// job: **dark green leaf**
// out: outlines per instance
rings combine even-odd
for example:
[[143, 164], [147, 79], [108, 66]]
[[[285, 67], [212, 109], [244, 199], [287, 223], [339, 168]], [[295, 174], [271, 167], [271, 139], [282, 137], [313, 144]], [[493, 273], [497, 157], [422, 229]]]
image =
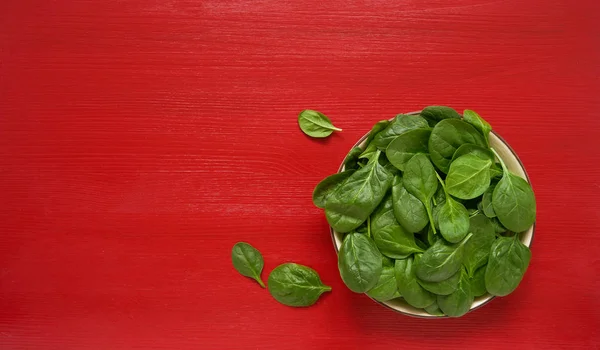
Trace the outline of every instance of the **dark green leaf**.
[[511, 237], [501, 237], [496, 240], [492, 246], [488, 264], [486, 269], [485, 278], [485, 285], [488, 292], [493, 295], [500, 296], [505, 296], [513, 292], [517, 287], [521, 281], [528, 267], [531, 257], [531, 251], [518, 239], [518, 235]]
[[402, 134], [391, 141], [386, 149], [386, 155], [389, 161], [397, 168], [404, 171], [406, 163], [417, 153], [428, 153], [428, 141], [431, 133], [431, 129], [413, 129]]
[[469, 230], [473, 235], [471, 239], [465, 244], [465, 253], [464, 264], [470, 277], [473, 276], [476, 270], [487, 263], [491, 247], [494, 242], [496, 237], [492, 223], [487, 217], [481, 214], [477, 214], [469, 219], [470, 223]]
[[444, 119], [437, 124], [433, 129], [430, 137], [428, 146], [432, 162], [439, 169], [446, 174], [450, 167], [451, 160], [454, 154], [459, 147], [464, 144], [473, 144], [484, 147], [486, 146], [483, 136], [471, 125], [459, 119]]
[[472, 144], [463, 144], [456, 150], [452, 158], [452, 162], [461, 156], [469, 154], [476, 156], [483, 160], [488, 160], [494, 163], [494, 154], [487, 148]]
[[450, 244], [442, 240], [439, 240], [425, 252], [420, 260], [416, 263], [416, 274], [420, 280], [431, 282], [440, 282], [449, 278], [459, 270], [463, 262], [464, 256], [464, 247], [466, 242], [473, 236], [469, 233], [460, 243]]
[[342, 183], [351, 175], [356, 171], [354, 170], [347, 170], [340, 173], [337, 173], [329, 176], [320, 182], [315, 188], [313, 192], [313, 203], [319, 208], [325, 208], [326, 198]]
[[438, 305], [436, 300], [434, 303], [429, 306], [425, 307], [424, 310], [431, 315], [436, 316], [445, 316], [445, 315], [441, 310]]
[[369, 296], [379, 301], [387, 301], [396, 298], [400, 297], [397, 286], [395, 275], [395, 270], [393, 261], [389, 259], [384, 257], [383, 262], [383, 266], [381, 274], [378, 281], [375, 286], [367, 292]]
[[476, 270], [471, 279], [470, 277], [471, 290], [474, 297], [484, 296], [487, 292], [485, 286], [485, 271], [487, 266], [483, 266]]
[[261, 287], [266, 288], [260, 276], [264, 265], [263, 257], [259, 251], [249, 244], [244, 242], [238, 242], [233, 246], [232, 253], [232, 261], [235, 268], [240, 274], [254, 279], [259, 283]]
[[418, 279], [419, 284], [428, 291], [438, 295], [448, 295], [454, 292], [457, 288], [459, 283], [460, 277], [460, 271], [449, 278], [440, 282], [433, 282], [423, 281]]
[[501, 234], [508, 231], [500, 222], [497, 217], [493, 217], [495, 218], [490, 218], [490, 222], [491, 221], [494, 228], [495, 233], [497, 234]]
[[373, 142], [380, 150], [385, 151], [388, 145], [393, 139], [407, 131], [419, 128], [427, 128], [428, 124], [427, 121], [418, 115], [406, 115], [400, 114], [395, 117], [386, 128], [375, 136]]
[[298, 121], [299, 125], [301, 129], [306, 135], [317, 138], [321, 138], [329, 136], [334, 131], [342, 131], [342, 129], [337, 128], [333, 125], [328, 117], [321, 113], [317, 111], [311, 110], [304, 110], [299, 114]]
[[491, 167], [490, 168], [490, 177], [493, 179], [499, 179], [502, 177], [503, 173], [501, 166], [497, 163], [493, 163]]
[[365, 150], [359, 155], [359, 159], [369, 159], [379, 151], [377, 147], [372, 143], [371, 143], [369, 144], [368, 144]]
[[427, 120], [431, 122], [430, 124], [436, 124], [440, 121], [445, 119], [454, 118], [460, 118], [460, 114], [459, 114], [453, 109], [449, 107], [445, 106], [429, 106], [422, 109], [421, 115]]
[[268, 288], [270, 293], [276, 300], [285, 305], [296, 307], [304, 307], [312, 305], [316, 302], [322, 293], [331, 291], [331, 287], [324, 285], [316, 271], [308, 267], [293, 263], [285, 263], [275, 268], [270, 274], [268, 280]]
[[467, 154], [458, 158], [451, 163], [449, 171], [445, 181], [448, 193], [460, 199], [471, 199], [479, 196], [483, 194], [490, 184], [490, 176], [489, 169], [492, 163], [490, 160], [483, 160], [476, 156], [471, 154]]
[[470, 283], [466, 272], [461, 271], [461, 277], [457, 289], [452, 294], [445, 296], [441, 295], [437, 297], [437, 302], [440, 309], [447, 315], [451, 317], [459, 317], [467, 313], [470, 309], [473, 303], [474, 299], [471, 289]]
[[460, 203], [448, 196], [438, 213], [438, 221], [441, 235], [449, 242], [454, 243], [460, 242], [465, 237], [469, 231], [469, 215], [465, 207]]
[[407, 303], [413, 306], [413, 307], [422, 308], [429, 306], [435, 302], [435, 295], [424, 289], [417, 281], [413, 259], [418, 257], [418, 255], [413, 258], [412, 256], [406, 259], [395, 261], [395, 268], [396, 280], [398, 284], [398, 290]]
[[360, 168], [358, 164], [358, 162], [360, 154], [362, 154], [363, 150], [359, 147], [354, 147], [350, 151], [345, 158], [343, 162], [344, 166], [344, 170], [358, 169]]
[[401, 176], [397, 175], [394, 179], [392, 190], [393, 205], [394, 215], [403, 228], [413, 233], [421, 231], [426, 226], [429, 221], [424, 204], [417, 198], [407, 191], [403, 184]]
[[484, 136], [486, 143], [489, 148], [489, 134], [492, 129], [491, 125], [481, 117], [475, 112], [467, 109], [463, 111], [463, 115], [464, 121], [472, 125]]
[[403, 185], [408, 192], [420, 200], [424, 205], [432, 227], [434, 224], [431, 212], [431, 200], [438, 187], [438, 181], [436, 177], [436, 171], [426, 155], [422, 154], [417, 154], [406, 163], [403, 180]]
[[373, 241], [365, 235], [357, 233], [350, 233], [345, 237], [338, 255], [338, 266], [342, 279], [348, 288], [357, 293], [364, 293], [376, 286], [382, 271], [382, 256]]
[[482, 205], [482, 210], [485, 215], [490, 218], [497, 217], [493, 208], [492, 201], [493, 192], [495, 188], [495, 185], [490, 185], [490, 187], [484, 192], [481, 205]]

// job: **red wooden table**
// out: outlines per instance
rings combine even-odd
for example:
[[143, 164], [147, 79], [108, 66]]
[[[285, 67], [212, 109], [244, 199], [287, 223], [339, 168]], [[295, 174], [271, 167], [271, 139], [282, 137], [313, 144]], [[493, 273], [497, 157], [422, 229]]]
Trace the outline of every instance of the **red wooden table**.
[[[600, 123], [600, 3], [595, 0], [318, 1], [86, 0], [22, 0], [0, 2], [0, 349], [135, 349], [436, 348], [497, 349], [600, 348]], [[335, 170], [348, 149], [375, 121], [434, 103], [478, 110], [515, 149], [529, 172], [538, 201], [538, 217], [532, 262], [524, 281], [514, 293], [460, 319], [420, 320], [396, 314], [349, 290], [342, 283], [324, 214], [311, 204], [312, 187]], [[311, 308], [295, 309], [278, 304], [267, 291], [237, 274], [230, 262], [230, 249], [236, 241], [248, 241], [262, 251], [265, 259], [264, 280], [276, 265], [288, 260], [312, 266], [333, 289]], [[297, 126], [297, 113], [308, 107], [325, 112], [343, 132], [319, 142], [304, 136]]]

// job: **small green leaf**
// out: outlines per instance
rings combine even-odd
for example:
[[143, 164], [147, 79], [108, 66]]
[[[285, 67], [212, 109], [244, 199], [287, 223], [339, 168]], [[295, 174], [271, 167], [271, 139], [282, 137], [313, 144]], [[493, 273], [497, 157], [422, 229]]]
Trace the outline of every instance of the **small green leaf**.
[[483, 160], [476, 156], [471, 154], [467, 154], [460, 157], [451, 163], [448, 175], [445, 181], [448, 193], [460, 199], [471, 199], [479, 196], [483, 194], [490, 184], [490, 176], [489, 169], [492, 163], [490, 160]]
[[470, 279], [471, 290], [474, 297], [484, 296], [487, 292], [485, 285], [485, 274], [486, 266], [483, 266], [476, 270], [476, 271]]
[[410, 232], [415, 233], [423, 230], [429, 221], [426, 209], [423, 203], [413, 195], [408, 192], [404, 186], [401, 176], [396, 175], [392, 187], [393, 209], [395, 217], [402, 227]]
[[425, 289], [432, 293], [439, 295], [448, 295], [452, 293], [457, 289], [460, 279], [460, 271], [449, 278], [445, 280], [438, 282], [433, 282], [423, 281], [418, 279], [419, 284]]
[[469, 280], [465, 271], [461, 271], [461, 277], [457, 289], [449, 295], [437, 297], [437, 302], [442, 312], [451, 317], [459, 317], [467, 313], [470, 309], [474, 300]]
[[[430, 224], [434, 226], [433, 218], [431, 212], [431, 200], [435, 193], [438, 187], [438, 181], [436, 177], [436, 172], [430, 161], [425, 154], [419, 153], [414, 156], [406, 163], [403, 180], [403, 184], [407, 191], [420, 200], [424, 205], [429, 218]], [[436, 232], [435, 227], [433, 227], [434, 233]]]
[[340, 173], [337, 173], [329, 176], [320, 182], [315, 188], [313, 192], [313, 203], [319, 208], [325, 208], [326, 198], [339, 186], [350, 176], [356, 171], [354, 170], [347, 170]]
[[469, 218], [469, 230], [473, 235], [471, 239], [465, 244], [465, 257], [463, 263], [467, 270], [469, 276], [473, 276], [476, 270], [487, 263], [491, 247], [496, 237], [492, 223], [487, 217], [481, 214], [477, 214]]
[[395, 275], [394, 263], [390, 259], [383, 257], [383, 266], [381, 274], [378, 281], [375, 286], [367, 292], [368, 295], [376, 300], [381, 301], [386, 301], [400, 297], [397, 286]]
[[428, 141], [431, 133], [431, 129], [413, 129], [402, 134], [391, 141], [386, 149], [386, 155], [389, 161], [398, 169], [404, 171], [406, 163], [415, 155], [418, 153], [428, 153]]
[[338, 255], [338, 266], [340, 273], [342, 279], [348, 288], [357, 293], [363, 293], [368, 291], [376, 285], [380, 277], [382, 270], [382, 256], [374, 242], [365, 235], [357, 233], [350, 233], [345, 237]]
[[238, 242], [233, 246], [232, 253], [232, 261], [235, 268], [242, 275], [255, 279], [261, 287], [266, 288], [260, 276], [264, 265], [264, 261], [260, 252], [248, 243], [242, 242]]
[[425, 252], [420, 260], [416, 264], [416, 275], [420, 280], [430, 282], [440, 282], [449, 278], [459, 270], [463, 262], [464, 256], [464, 247], [466, 242], [471, 238], [472, 234], [468, 234], [460, 243], [449, 244], [442, 240], [439, 240]]
[[484, 136], [487, 145], [489, 148], [489, 134], [492, 129], [491, 125], [481, 117], [474, 111], [468, 109], [463, 111], [463, 115], [464, 121], [472, 125]]
[[496, 185], [490, 185], [483, 195], [481, 204], [483, 213], [489, 218], [497, 217], [496, 216], [496, 214], [493, 208], [492, 198], [494, 189], [495, 189]]
[[331, 291], [331, 287], [323, 284], [317, 272], [310, 268], [305, 266], [293, 263], [285, 263], [275, 268], [270, 274], [268, 280], [268, 289], [272, 296], [279, 302], [285, 305], [295, 307], [306, 307], [314, 304], [324, 292]]
[[380, 132], [374, 137], [373, 142], [380, 150], [385, 151], [390, 142], [398, 136], [408, 131], [415, 129], [428, 127], [427, 121], [418, 115], [408, 115], [400, 114], [395, 117], [385, 129]]
[[505, 296], [513, 292], [517, 287], [521, 281], [529, 265], [531, 257], [531, 250], [518, 239], [518, 235], [511, 237], [500, 237], [492, 244], [490, 255], [485, 274], [485, 285], [488, 292], [493, 295], [498, 296]]
[[301, 129], [306, 135], [316, 138], [323, 138], [329, 136], [334, 131], [342, 131], [342, 129], [337, 128], [333, 125], [328, 117], [321, 113], [317, 111], [311, 110], [303, 110], [298, 117], [298, 122]]
[[415, 272], [415, 266], [414, 259], [419, 259], [418, 254], [402, 260], [395, 260], [395, 268], [396, 280], [398, 284], [398, 290], [407, 303], [414, 307], [421, 308], [429, 306], [435, 302], [435, 295], [425, 289], [418, 283]]

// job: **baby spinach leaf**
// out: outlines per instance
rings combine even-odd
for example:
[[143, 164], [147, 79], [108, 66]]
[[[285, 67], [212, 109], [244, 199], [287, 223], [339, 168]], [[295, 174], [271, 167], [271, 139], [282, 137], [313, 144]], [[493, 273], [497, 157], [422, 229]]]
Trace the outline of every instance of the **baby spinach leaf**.
[[428, 243], [430, 247], [436, 243], [440, 238], [439, 236], [435, 234], [431, 226], [428, 226], [427, 231], [427, 243]]
[[493, 179], [499, 179], [502, 177], [503, 173], [501, 166], [497, 163], [493, 163], [491, 167], [490, 168], [490, 177]]
[[398, 136], [410, 130], [421, 128], [428, 128], [428, 122], [419, 115], [407, 115], [399, 114], [393, 119], [387, 127], [375, 136], [373, 142], [380, 150], [385, 151], [391, 141]]
[[343, 162], [344, 166], [344, 170], [358, 169], [360, 168], [358, 164], [359, 156], [362, 154], [363, 150], [359, 147], [354, 147], [350, 151], [345, 158]]
[[436, 300], [434, 303], [429, 306], [425, 307], [424, 310], [431, 315], [436, 316], [445, 316], [445, 315], [441, 310], [438, 305]]
[[321, 138], [329, 136], [334, 131], [342, 131], [342, 129], [337, 128], [333, 125], [328, 117], [321, 113], [317, 111], [311, 110], [303, 110], [298, 117], [298, 122], [301, 129], [306, 135], [316, 138]]
[[494, 163], [494, 154], [487, 148], [472, 144], [463, 144], [457, 149], [452, 157], [452, 162], [461, 156], [469, 154], [476, 156], [483, 160], [489, 160]]
[[416, 265], [416, 275], [420, 280], [430, 282], [441, 282], [453, 276], [461, 267], [464, 257], [464, 247], [467, 242], [471, 238], [472, 234], [468, 234], [460, 243], [450, 244], [442, 240], [439, 240], [425, 252]]
[[364, 293], [376, 286], [382, 271], [382, 256], [374, 242], [365, 235], [357, 233], [350, 233], [345, 237], [338, 255], [338, 266], [340, 273], [342, 279], [348, 288], [357, 293]]
[[378, 281], [375, 286], [366, 293], [374, 299], [380, 301], [386, 301], [400, 297], [397, 286], [395, 275], [395, 270], [393, 261], [389, 259], [384, 257], [383, 262], [383, 266], [381, 274]]
[[503, 161], [497, 153], [493, 150], [501, 163], [504, 173], [502, 178], [495, 187], [492, 197], [492, 203], [494, 211], [504, 227], [514, 232], [521, 232], [526, 230], [534, 224], [536, 213], [536, 203], [533, 191], [529, 183], [524, 179], [509, 172]]
[[452, 293], [457, 289], [460, 279], [460, 271], [449, 278], [440, 282], [433, 282], [423, 281], [418, 278], [418, 283], [425, 289], [428, 291], [438, 295], [448, 295]]
[[495, 211], [494, 211], [492, 203], [492, 198], [493, 192], [496, 186], [494, 185], [490, 185], [483, 195], [481, 204], [482, 206], [482, 210], [485, 215], [486, 216], [490, 218], [496, 217]]
[[416, 244], [414, 235], [403, 228], [396, 220], [393, 210], [393, 203], [391, 195], [387, 195], [372, 216], [371, 225], [371, 230], [374, 241], [382, 254], [391, 258], [398, 259], [403, 259], [414, 253], [418, 253], [424, 251]]
[[469, 219], [469, 230], [473, 235], [471, 239], [465, 244], [465, 252], [464, 265], [466, 268], [469, 276], [472, 277], [477, 269], [487, 263], [491, 247], [494, 242], [496, 237], [493, 226], [490, 220], [482, 214], [478, 214]]
[[424, 118], [430, 122], [430, 125], [435, 125], [440, 121], [444, 119], [455, 118], [460, 118], [460, 114], [459, 114], [453, 109], [449, 107], [445, 106], [428, 106], [422, 110], [421, 114]]
[[268, 288], [271, 295], [279, 302], [285, 305], [296, 307], [306, 307], [314, 304], [318, 299], [322, 293], [331, 291], [331, 287], [323, 284], [317, 272], [310, 268], [305, 266], [293, 263], [285, 263], [275, 268], [270, 274], [268, 280]]
[[261, 287], [266, 288], [260, 276], [264, 265], [264, 261], [260, 252], [248, 243], [242, 242], [238, 242], [233, 246], [232, 253], [232, 261], [235, 268], [238, 272], [244, 276], [252, 278], [258, 282]]
[[431, 159], [435, 166], [444, 173], [448, 173], [450, 166], [451, 160], [454, 154], [459, 147], [464, 144], [472, 144], [484, 147], [487, 146], [482, 135], [471, 125], [461, 120], [452, 118], [454, 119], [445, 119], [439, 122], [433, 129], [429, 141], [428, 146]]
[[325, 205], [325, 211], [327, 219], [329, 223], [335, 231], [342, 233], [349, 232], [361, 225], [379, 204], [390, 187], [394, 176], [382, 166], [378, 162], [380, 151], [376, 155], [370, 159], [366, 166], [356, 171], [349, 177], [327, 197]]
[[493, 217], [495, 218], [490, 218], [490, 222], [491, 221], [494, 228], [495, 233], [497, 234], [501, 234], [508, 231], [500, 222], [497, 217]]
[[370, 159], [372, 156], [376, 154], [378, 150], [376, 146], [372, 143], [371, 143], [369, 144], [368, 144], [364, 151], [359, 155], [359, 159]]
[[489, 148], [489, 134], [492, 129], [491, 125], [481, 117], [474, 111], [468, 109], [463, 111], [463, 115], [464, 121], [472, 125], [480, 132], [481, 132], [485, 139], [487, 145]]
[[395, 261], [395, 270], [396, 280], [398, 284], [398, 290], [407, 303], [414, 307], [421, 308], [427, 307], [435, 302], [435, 295], [424, 289], [417, 281], [415, 273], [415, 268], [414, 259], [418, 259], [418, 254], [414, 257], [410, 257], [406, 259]]
[[315, 188], [313, 192], [313, 203], [319, 208], [325, 208], [326, 198], [342, 183], [351, 175], [356, 171], [354, 170], [347, 170], [340, 173], [337, 173], [329, 176], [320, 182]]
[[[424, 205], [432, 227], [434, 224], [431, 212], [431, 200], [438, 187], [438, 181], [436, 177], [436, 171], [426, 155], [421, 153], [415, 155], [406, 163], [403, 180], [403, 184], [406, 190], [421, 201]], [[434, 233], [436, 232], [435, 227], [433, 227]]]
[[429, 221], [427, 213], [424, 204], [417, 198], [408, 192], [404, 186], [401, 176], [396, 175], [392, 187], [393, 209], [395, 217], [402, 227], [413, 233], [421, 231], [426, 226]]
[[470, 279], [471, 290], [474, 297], [484, 296], [487, 292], [485, 286], [485, 275], [486, 265], [477, 269], [476, 271]]
[[488, 263], [485, 274], [485, 285], [488, 292], [493, 295], [500, 296], [505, 296], [513, 292], [517, 287], [521, 281], [528, 267], [531, 257], [531, 250], [518, 239], [518, 234], [512, 237], [500, 237], [492, 245]]
[[447, 193], [461, 199], [471, 199], [479, 196], [483, 194], [490, 184], [490, 176], [489, 169], [492, 163], [490, 160], [483, 160], [476, 156], [471, 154], [467, 154], [460, 157], [451, 163], [446, 182]]
[[474, 297], [472, 293], [470, 283], [466, 272], [461, 271], [461, 277], [457, 289], [451, 295], [441, 295], [437, 297], [437, 303], [442, 312], [451, 317], [459, 317], [467, 313], [470, 309], [474, 300]]
[[436, 175], [445, 193], [445, 200], [437, 213], [437, 221], [439, 224], [441, 235], [448, 241], [452, 243], [456, 243], [462, 240], [466, 236], [469, 231], [469, 214], [464, 206], [460, 203], [454, 200], [448, 193], [441, 177], [436, 172]]
[[413, 129], [402, 134], [391, 141], [385, 151], [388, 159], [394, 166], [400, 170], [404, 171], [406, 163], [417, 153], [428, 153], [428, 141], [431, 133], [431, 129], [420, 129]]

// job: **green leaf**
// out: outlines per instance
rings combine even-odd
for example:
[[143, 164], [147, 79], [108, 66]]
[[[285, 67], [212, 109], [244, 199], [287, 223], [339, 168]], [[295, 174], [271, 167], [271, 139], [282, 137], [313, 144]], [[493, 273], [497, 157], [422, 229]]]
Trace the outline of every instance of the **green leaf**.
[[359, 156], [359, 159], [369, 159], [375, 155], [379, 151], [377, 147], [372, 143], [371, 142]]
[[431, 159], [435, 166], [443, 172], [448, 173], [452, 157], [459, 147], [464, 144], [472, 144], [484, 147], [487, 146], [483, 137], [472, 125], [458, 119], [444, 119], [437, 124], [433, 129], [429, 141], [428, 146]]
[[[426, 155], [422, 154], [417, 154], [406, 163], [403, 180], [403, 184], [407, 191], [420, 200], [424, 205], [429, 218], [430, 224], [434, 225], [433, 218], [431, 212], [431, 200], [438, 187], [438, 181], [436, 177], [436, 171]], [[433, 231], [436, 231], [434, 226]]]
[[490, 176], [489, 169], [492, 163], [490, 160], [483, 160], [478, 157], [471, 154], [467, 154], [456, 159], [451, 165], [445, 182], [448, 193], [460, 199], [471, 199], [479, 196], [483, 194], [490, 184]]
[[358, 164], [359, 156], [362, 154], [363, 150], [359, 147], [354, 147], [350, 151], [345, 158], [343, 162], [344, 166], [344, 170], [359, 169], [360, 167]]
[[325, 212], [328, 221], [335, 231], [342, 233], [350, 232], [362, 224], [379, 204], [392, 184], [393, 175], [378, 163], [379, 153], [370, 159], [366, 166], [358, 170], [349, 177], [332, 193], [327, 198], [325, 205]]
[[490, 218], [490, 222], [491, 221], [494, 228], [494, 230], [496, 234], [500, 234], [504, 233], [508, 231], [500, 222], [497, 217], [493, 217], [495, 218]]
[[531, 250], [519, 240], [517, 235], [510, 237], [501, 237], [496, 240], [492, 246], [488, 264], [485, 273], [485, 285], [488, 292], [493, 295], [498, 296], [505, 296], [513, 292], [517, 287], [521, 281], [529, 265], [531, 257]]
[[468, 234], [460, 243], [450, 244], [442, 240], [439, 240], [425, 252], [416, 265], [416, 275], [420, 280], [430, 282], [440, 282], [449, 278], [459, 270], [463, 262], [464, 256], [464, 247], [466, 242], [471, 238], [472, 234]]
[[350, 176], [356, 171], [354, 170], [347, 170], [340, 173], [337, 173], [329, 176], [320, 182], [315, 188], [313, 192], [313, 203], [319, 208], [325, 208], [326, 198], [339, 186]]
[[529, 183], [524, 179], [509, 172], [501, 158], [496, 154], [500, 160], [504, 173], [502, 178], [495, 187], [492, 198], [493, 209], [503, 226], [514, 232], [521, 232], [526, 230], [533, 225], [535, 221], [536, 211], [536, 203], [533, 191]]
[[395, 268], [396, 280], [398, 284], [398, 290], [407, 303], [413, 306], [413, 307], [422, 308], [429, 306], [435, 302], [435, 295], [424, 289], [418, 282], [415, 274], [414, 259], [418, 259], [418, 255], [413, 258], [412, 256], [406, 259], [395, 261]]
[[492, 129], [491, 125], [481, 117], [474, 111], [468, 109], [463, 111], [463, 115], [464, 121], [472, 125], [484, 136], [487, 145], [489, 148], [489, 134]]
[[375, 287], [380, 277], [382, 270], [382, 256], [375, 244], [371, 239], [364, 235], [357, 233], [350, 233], [345, 237], [338, 255], [338, 266], [340, 273], [342, 279], [348, 288], [357, 293], [364, 293]]
[[479, 214], [469, 218], [469, 230], [473, 235], [471, 239], [465, 244], [465, 253], [464, 264], [470, 277], [473, 276], [476, 270], [487, 263], [491, 247], [494, 242], [496, 237], [493, 226], [490, 220], [483, 215]]
[[455, 110], [449, 107], [445, 106], [428, 106], [422, 110], [421, 114], [429, 123], [429, 125], [435, 125], [440, 121], [445, 119], [454, 118], [458, 119], [461, 116]]
[[482, 199], [482, 208], [483, 212], [487, 217], [491, 218], [496, 217], [496, 214], [493, 208], [492, 200], [493, 192], [496, 186], [497, 185], [491, 185], [488, 188], [484, 193]]
[[444, 202], [439, 206], [439, 210], [434, 210], [434, 220], [439, 226], [442, 236], [448, 241], [452, 243], [456, 243], [462, 240], [467, 235], [469, 227], [469, 214], [464, 205], [454, 200], [448, 193], [444, 182], [439, 175], [436, 173], [437, 178], [444, 192], [445, 198]]
[[423, 203], [419, 199], [408, 192], [404, 186], [401, 176], [396, 175], [392, 187], [393, 209], [395, 217], [402, 227], [413, 233], [423, 230], [429, 221], [426, 209]]
[[395, 275], [394, 263], [389, 259], [384, 257], [383, 262], [383, 266], [381, 274], [378, 281], [375, 286], [366, 293], [374, 299], [380, 301], [386, 301], [400, 297], [397, 286]]
[[331, 291], [331, 287], [323, 284], [317, 272], [310, 268], [305, 266], [293, 263], [285, 263], [275, 268], [270, 274], [268, 280], [268, 288], [271, 295], [279, 302], [285, 305], [296, 307], [306, 307], [314, 304], [323, 293]]
[[389, 143], [398, 136], [410, 130], [421, 128], [428, 128], [428, 124], [427, 121], [418, 115], [406, 115], [400, 114], [395, 117], [386, 128], [375, 136], [373, 142], [380, 150], [385, 151]]
[[341, 129], [334, 127], [329, 118], [323, 114], [317, 111], [311, 110], [303, 110], [298, 117], [298, 122], [301, 129], [306, 135], [316, 138], [323, 138], [329, 136], [334, 131], [343, 131]]
[[460, 271], [449, 278], [445, 280], [438, 282], [431, 282], [425, 281], [418, 279], [418, 283], [425, 289], [430, 292], [439, 295], [448, 295], [452, 293], [457, 289], [460, 279]]
[[391, 141], [385, 151], [388, 159], [394, 166], [400, 170], [404, 171], [406, 163], [415, 155], [418, 153], [428, 153], [428, 141], [431, 133], [431, 129], [413, 129], [402, 134]]
[[424, 310], [431, 315], [436, 316], [445, 316], [445, 315], [441, 310], [438, 305], [436, 300], [434, 303], [429, 306], [425, 307]]
[[461, 156], [469, 154], [476, 156], [483, 160], [488, 160], [494, 163], [494, 154], [487, 148], [472, 144], [463, 144], [457, 149], [452, 157], [452, 162]]
[[249, 244], [244, 242], [238, 242], [233, 246], [232, 253], [232, 261], [235, 268], [241, 275], [255, 279], [261, 287], [266, 288], [260, 276], [264, 265], [263, 257], [259, 251]]
[[485, 271], [487, 266], [483, 266], [476, 270], [476, 271], [470, 279], [471, 290], [474, 297], [484, 296], [487, 292], [485, 286]]
[[437, 302], [440, 309], [447, 315], [451, 317], [459, 317], [467, 313], [470, 309], [473, 303], [474, 299], [471, 289], [470, 283], [467, 274], [462, 270], [459, 283], [457, 289], [451, 294], [445, 296], [441, 295], [437, 297]]

